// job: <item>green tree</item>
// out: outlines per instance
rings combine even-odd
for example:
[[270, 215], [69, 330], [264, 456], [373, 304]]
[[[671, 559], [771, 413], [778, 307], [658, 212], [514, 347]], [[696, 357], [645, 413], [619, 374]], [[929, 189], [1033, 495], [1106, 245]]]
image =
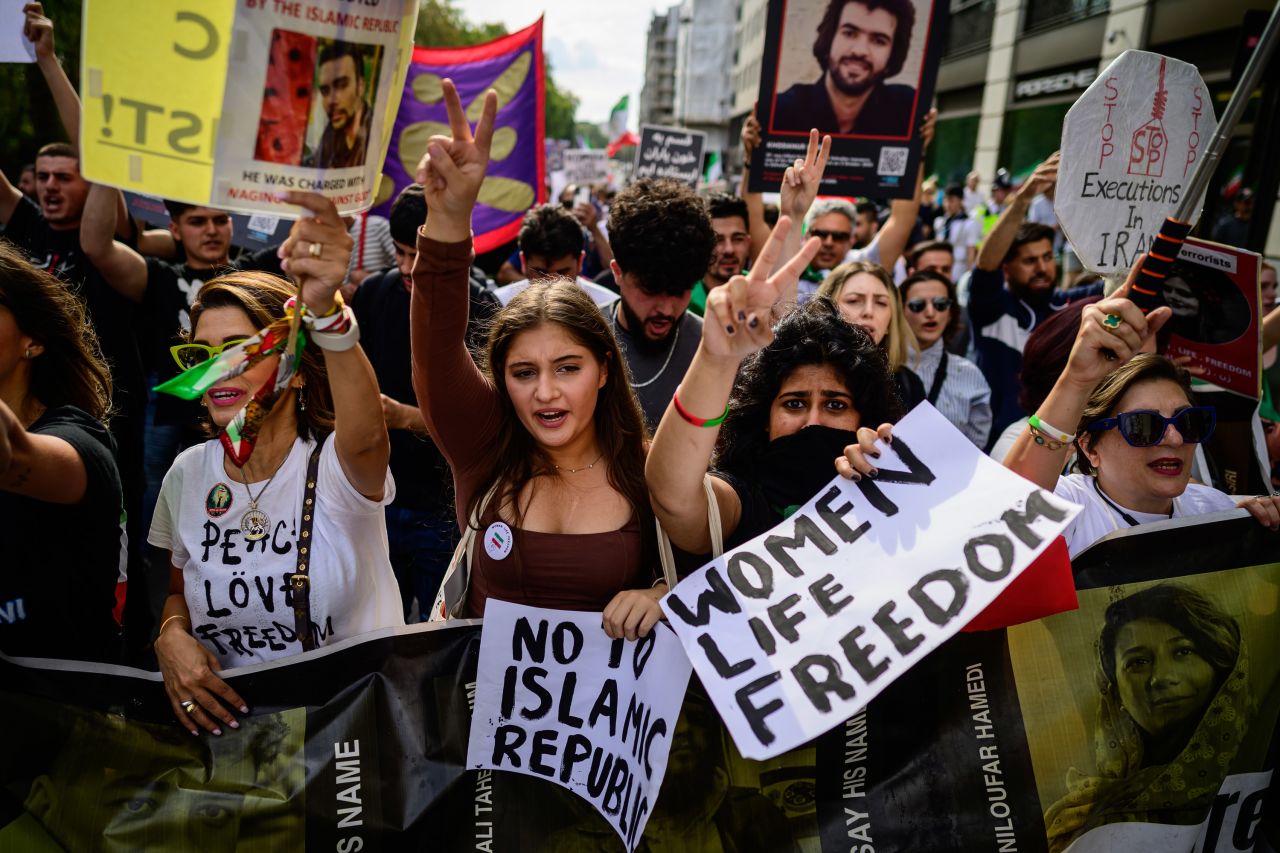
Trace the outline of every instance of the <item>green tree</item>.
[[580, 134], [591, 148], [605, 148], [611, 140], [598, 124], [587, 122], [576, 122], [574, 130], [575, 134], [574, 138]]
[[[508, 34], [506, 27], [501, 23], [473, 23], [467, 20], [462, 11], [454, 5], [455, 0], [422, 0], [415, 36], [415, 44], [425, 47], [451, 47], [466, 46], [487, 42]], [[573, 139], [579, 99], [571, 92], [558, 86], [554, 78], [550, 61], [544, 53], [544, 72], [545, 90], [544, 119], [545, 133], [548, 138]]]

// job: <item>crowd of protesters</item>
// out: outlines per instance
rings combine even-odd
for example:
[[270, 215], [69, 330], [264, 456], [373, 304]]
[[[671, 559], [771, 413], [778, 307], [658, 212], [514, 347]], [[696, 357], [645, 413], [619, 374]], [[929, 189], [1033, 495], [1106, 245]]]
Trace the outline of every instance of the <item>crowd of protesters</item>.
[[[489, 597], [600, 614], [607, 635], [635, 639], [663, 617], [659, 599], [682, 572], [777, 525], [833, 476], [874, 477], [878, 446], [910, 408], [929, 401], [974, 444], [1037, 484], [1086, 507], [1066, 534], [1073, 555], [1113, 529], [1242, 505], [1267, 526], [1280, 529], [1280, 501], [1268, 495], [1238, 499], [1193, 479], [1195, 449], [1213, 434], [1215, 411], [1196, 403], [1186, 370], [1154, 352], [1169, 307], [1142, 314], [1121, 290], [1104, 297], [1100, 282], [1070, 289], [1061, 282], [1057, 231], [1040, 210], [1057, 182], [1056, 153], [1018, 187], [1002, 175], [984, 212], [974, 186], [947, 186], [937, 209], [920, 172], [915, 195], [889, 205], [817, 197], [831, 144], [815, 132], [780, 184], [776, 222], [760, 193], [703, 196], [676, 182], [641, 180], [609, 197], [607, 209], [575, 188], [529, 212], [495, 283], [474, 265], [471, 217], [488, 164], [497, 99], [490, 93], [473, 128], [448, 80], [443, 85], [450, 135], [433, 137], [413, 184], [396, 198], [388, 217], [344, 221], [324, 197], [292, 193], [286, 201], [307, 211], [280, 246], [232, 257], [233, 225], [227, 211], [171, 202], [168, 230], [141, 228], [116, 190], [84, 181], [75, 147], [54, 142], [39, 149], [31, 174], [35, 199], [0, 175], [0, 508], [7, 554], [0, 576], [0, 651], [12, 655], [154, 662], [161, 672], [178, 721], [219, 735], [248, 705], [217, 673], [419, 618], [482, 617]], [[53, 24], [31, 3], [26, 28], [70, 139], [78, 138], [79, 99], [53, 56]], [[145, 390], [230, 353], [244, 363], [189, 402]], [[1277, 418], [1275, 270], [1266, 267], [1263, 298], [1264, 420]], [[300, 323], [310, 345], [292, 354], [280, 343]], [[741, 139], [749, 161], [760, 141], [754, 118]], [[929, 144], [934, 114], [920, 128]]]

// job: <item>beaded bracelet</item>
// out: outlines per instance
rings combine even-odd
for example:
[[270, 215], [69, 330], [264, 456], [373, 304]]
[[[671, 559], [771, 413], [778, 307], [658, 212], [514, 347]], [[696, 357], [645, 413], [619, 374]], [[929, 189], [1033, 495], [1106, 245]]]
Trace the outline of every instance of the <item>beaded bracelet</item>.
[[1046, 448], [1051, 451], [1058, 451], [1068, 446], [1070, 442], [1058, 441], [1028, 421], [1027, 427], [1031, 434], [1034, 442], [1038, 445]]
[[723, 412], [718, 417], [707, 419], [700, 418], [692, 414], [685, 409], [679, 400], [677, 391], [673, 396], [673, 403], [679, 415], [687, 422], [694, 426], [706, 428], [711, 428], [718, 427], [725, 419], [729, 411], [729, 406], [727, 403]]
[[1064, 444], [1069, 443], [1073, 440], [1074, 435], [1049, 424], [1039, 417], [1038, 414], [1033, 414], [1028, 420], [1029, 425], [1038, 430], [1046, 436]]
[[[330, 351], [345, 351], [354, 347], [359, 341], [359, 329], [353, 310], [343, 302], [340, 294], [335, 294], [334, 310], [322, 317], [317, 317], [304, 305], [303, 323], [310, 331], [309, 339], [319, 348]], [[292, 310], [296, 304], [296, 298], [290, 298], [285, 305], [287, 311]]]

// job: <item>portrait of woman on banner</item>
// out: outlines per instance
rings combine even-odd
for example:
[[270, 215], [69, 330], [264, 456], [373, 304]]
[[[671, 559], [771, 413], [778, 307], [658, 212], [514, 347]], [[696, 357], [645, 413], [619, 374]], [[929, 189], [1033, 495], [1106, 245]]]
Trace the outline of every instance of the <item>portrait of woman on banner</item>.
[[1252, 715], [1247, 652], [1238, 621], [1204, 593], [1179, 584], [1162, 583], [1115, 600], [1107, 607], [1097, 644], [1099, 700], [1094, 734], [1095, 766], [1092, 776], [1071, 767], [1067, 775], [1068, 793], [1046, 810], [1045, 821], [1050, 853], [1065, 850], [1081, 835], [1106, 824], [1136, 822], [1195, 826], [1205, 819], [1247, 733]]

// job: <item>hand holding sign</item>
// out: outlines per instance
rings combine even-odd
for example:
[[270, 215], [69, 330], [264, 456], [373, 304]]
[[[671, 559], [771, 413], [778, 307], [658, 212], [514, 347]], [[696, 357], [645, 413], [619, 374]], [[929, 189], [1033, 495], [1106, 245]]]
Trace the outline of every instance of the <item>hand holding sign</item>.
[[1079, 332], [1063, 375], [1067, 380], [1089, 392], [1121, 363], [1126, 362], [1143, 349], [1154, 351], [1154, 336], [1171, 316], [1171, 309], [1163, 306], [1146, 315], [1129, 298], [1130, 289], [1140, 269], [1144, 256], [1140, 256], [1134, 265], [1125, 284], [1113, 295], [1084, 309]]
[[770, 319], [772, 308], [784, 292], [792, 292], [800, 275], [821, 246], [817, 238], [808, 240], [794, 257], [773, 275], [767, 274], [778, 262], [786, 237], [794, 223], [786, 216], [782, 216], [771, 233], [755, 264], [747, 274], [733, 277], [726, 285], [713, 289], [708, 297], [703, 332], [703, 344], [712, 355], [742, 359], [767, 345], [773, 337]]
[[32, 2], [23, 7], [23, 11], [25, 16], [24, 35], [33, 44], [35, 53], [38, 60], [54, 56], [54, 34], [52, 21], [44, 13], [42, 2]]
[[299, 219], [294, 223], [289, 237], [279, 249], [283, 269], [299, 282], [302, 303], [318, 316], [323, 316], [333, 310], [334, 296], [345, 279], [354, 243], [331, 200], [319, 194], [293, 191], [283, 194], [283, 201], [303, 207], [312, 212], [312, 216]]
[[469, 237], [471, 215], [487, 169], [497, 107], [497, 93], [490, 89], [485, 96], [483, 112], [473, 134], [465, 115], [456, 88], [451, 80], [446, 79], [442, 83], [452, 137], [434, 136], [429, 140], [427, 153], [419, 164], [415, 178], [424, 188], [424, 195], [429, 211], [427, 228], [434, 238], [456, 243]]
[[835, 460], [836, 472], [844, 478], [859, 481], [864, 476], [875, 477], [878, 473], [873, 460], [882, 454], [876, 443], [882, 440], [889, 445], [892, 441], [892, 424], [884, 423], [877, 429], [862, 427], [857, 430], [858, 443], [845, 447], [843, 455]]

